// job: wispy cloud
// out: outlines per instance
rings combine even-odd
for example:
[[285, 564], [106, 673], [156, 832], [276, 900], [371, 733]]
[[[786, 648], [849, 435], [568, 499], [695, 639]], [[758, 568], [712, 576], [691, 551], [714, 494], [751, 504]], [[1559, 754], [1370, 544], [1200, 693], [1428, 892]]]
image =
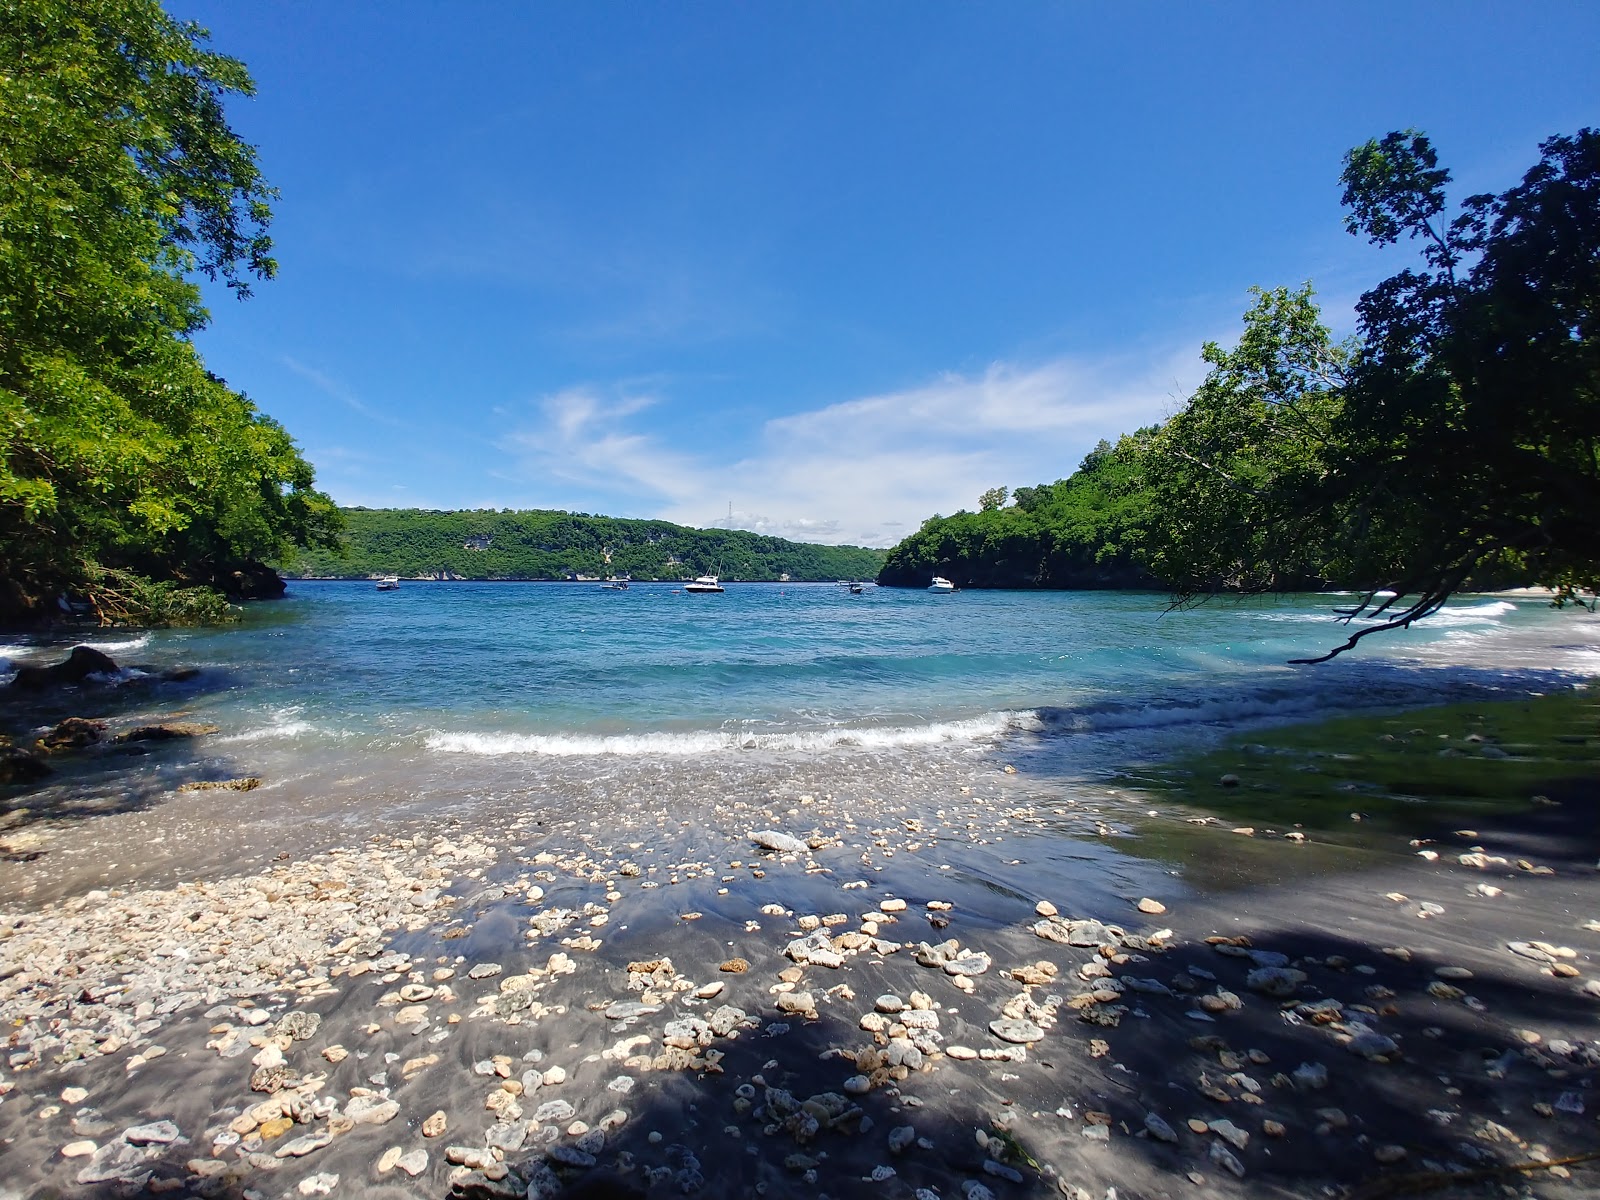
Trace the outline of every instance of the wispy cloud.
[[339, 401], [366, 418], [393, 427], [404, 427], [404, 423], [387, 414], [372, 408], [347, 388], [322, 372], [286, 355], [279, 357], [280, 363], [289, 370], [304, 379], [326, 395]]
[[663, 518], [701, 526], [729, 526], [739, 527], [802, 540], [890, 545], [933, 513], [975, 507], [979, 493], [998, 484], [1032, 484], [1066, 476], [1096, 442], [1166, 417], [1202, 375], [1194, 341], [1146, 355], [1059, 358], [1037, 364], [995, 363], [977, 374], [946, 373], [922, 385], [771, 419], [762, 426], [755, 450], [733, 463], [715, 463], [630, 427], [630, 419], [660, 399], [581, 386], [547, 396], [537, 405], [537, 420], [501, 439], [524, 478], [557, 478], [587, 490], [624, 497]]

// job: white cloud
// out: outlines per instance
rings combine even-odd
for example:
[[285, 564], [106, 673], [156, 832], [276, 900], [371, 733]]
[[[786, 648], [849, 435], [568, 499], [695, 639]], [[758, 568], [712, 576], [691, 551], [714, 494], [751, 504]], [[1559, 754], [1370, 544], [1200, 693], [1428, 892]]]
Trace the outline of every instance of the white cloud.
[[771, 419], [764, 424], [755, 451], [733, 464], [712, 464], [649, 435], [630, 431], [629, 418], [656, 401], [650, 396], [609, 395], [594, 388], [571, 388], [541, 400], [539, 423], [501, 440], [525, 472], [639, 501], [654, 515], [694, 526], [727, 526], [726, 505], [733, 503], [732, 526], [807, 541], [889, 546], [930, 515], [975, 507], [980, 492], [1001, 483], [1012, 486], [1051, 481], [1069, 474], [1096, 442], [1165, 418], [1202, 375], [1195, 341], [1145, 356], [1064, 357], [1033, 365], [995, 363], [979, 374], [943, 374], [928, 384]]

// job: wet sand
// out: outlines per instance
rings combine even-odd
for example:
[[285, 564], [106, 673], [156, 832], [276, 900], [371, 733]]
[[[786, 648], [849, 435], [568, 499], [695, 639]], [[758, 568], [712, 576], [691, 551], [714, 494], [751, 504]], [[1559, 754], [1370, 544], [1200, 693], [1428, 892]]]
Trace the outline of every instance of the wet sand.
[[[0, 1074], [0, 1196], [183, 1194], [210, 1196], [546, 1196], [610, 1173], [635, 1195], [968, 1196], [1305, 1196], [1416, 1171], [1465, 1171], [1594, 1149], [1600, 1105], [1600, 881], [1594, 782], [1551, 787], [1557, 806], [1479, 824], [1470, 840], [1440, 828], [1433, 861], [1398, 837], [1355, 850], [1257, 835], [1251, 847], [1272, 864], [1235, 891], [1207, 889], [1203, 871], [1118, 852], [1162, 820], [1229, 855], [1238, 836], [1103, 790], [1070, 797], [1006, 770], [1003, 756], [975, 753], [941, 773], [888, 757], [851, 779], [774, 760], [733, 796], [594, 788], [588, 807], [541, 805], [514, 796], [442, 813], [386, 813], [378, 835], [320, 825], [305, 849], [257, 847], [264, 870], [142, 891], [120, 888], [10, 907], [0, 919], [0, 1011], [10, 1042]], [[1593, 1166], [1512, 1179], [1541, 1197], [1594, 1194]], [[799, 850], [760, 850], [746, 834], [767, 829], [803, 839]], [[896, 767], [915, 776], [884, 795]]]

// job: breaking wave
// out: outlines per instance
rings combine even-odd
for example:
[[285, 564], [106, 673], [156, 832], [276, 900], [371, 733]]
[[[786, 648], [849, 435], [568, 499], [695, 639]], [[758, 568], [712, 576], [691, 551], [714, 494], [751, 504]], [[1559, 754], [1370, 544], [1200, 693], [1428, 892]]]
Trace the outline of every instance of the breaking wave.
[[426, 739], [427, 748], [438, 752], [492, 756], [531, 756], [564, 757], [603, 755], [632, 756], [684, 756], [736, 751], [823, 751], [841, 748], [890, 749], [990, 740], [1012, 733], [1041, 728], [1037, 715], [1030, 711], [988, 713], [978, 717], [907, 726], [835, 727], [823, 729], [759, 732], [739, 730], [715, 730], [607, 735], [431, 732]]

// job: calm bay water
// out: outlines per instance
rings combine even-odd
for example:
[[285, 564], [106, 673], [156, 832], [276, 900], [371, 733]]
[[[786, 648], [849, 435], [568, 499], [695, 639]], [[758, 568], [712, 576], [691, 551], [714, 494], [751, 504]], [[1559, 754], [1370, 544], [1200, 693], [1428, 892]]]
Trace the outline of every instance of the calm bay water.
[[[30, 896], [236, 868], [268, 852], [301, 851], [407, 823], [470, 822], [491, 812], [546, 812], [552, 820], [623, 821], [644, 810], [679, 819], [683, 839], [753, 802], [772, 806], [772, 821], [805, 821], [795, 803], [813, 795], [845, 812], [918, 812], [941, 796], [986, 794], [1001, 777], [1020, 804], [1047, 806], [1105, 794], [1105, 777], [1249, 726], [1342, 711], [1522, 694], [1600, 674], [1600, 618], [1552, 612], [1542, 600], [1467, 596], [1411, 632], [1384, 635], [1330, 665], [1291, 668], [1285, 660], [1327, 649], [1346, 635], [1330, 618], [1339, 596], [1306, 596], [1167, 612], [1160, 595], [1124, 593], [919, 592], [871, 588], [857, 597], [836, 586], [731, 585], [724, 595], [699, 596], [645, 583], [619, 593], [593, 585], [407, 584], [387, 594], [357, 583], [295, 583], [286, 601], [250, 606], [241, 626], [223, 630], [107, 631], [90, 639], [124, 665], [201, 668], [193, 681], [71, 691], [44, 703], [0, 698], [0, 724], [20, 735], [70, 715], [107, 716], [118, 726], [158, 719], [202, 720], [220, 727], [211, 737], [155, 745], [138, 758], [103, 752], [60, 759], [58, 776], [27, 799], [41, 815], [114, 817], [61, 826], [45, 877], [17, 877]], [[71, 641], [31, 637], [0, 645], [0, 659], [52, 661]], [[186, 781], [256, 775], [264, 784], [251, 794], [176, 791]], [[1018, 763], [1020, 775], [996, 776], [1003, 762]]]
[[[690, 595], [663, 583], [610, 592], [593, 585], [406, 584], [390, 594], [356, 583], [297, 583], [284, 602], [251, 606], [241, 628], [102, 635], [93, 641], [125, 663], [204, 666], [213, 684], [193, 696], [189, 709], [223, 726], [222, 739], [508, 756], [701, 754], [726, 749], [800, 750], [927, 745], [1033, 727], [1037, 716], [1078, 730], [1215, 722], [1282, 710], [1356, 707], [1451, 683], [1407, 668], [1450, 665], [1581, 669], [1594, 648], [1581, 640], [1551, 651], [1551, 633], [1574, 620], [1533, 599], [1464, 598], [1410, 632], [1383, 635], [1336, 663], [1312, 668], [1287, 666], [1287, 659], [1326, 649], [1346, 636], [1329, 618], [1338, 596], [1306, 596], [1167, 612], [1160, 596], [1132, 593], [919, 592], [872, 588], [857, 597], [836, 586], [731, 585], [723, 595]], [[0, 645], [0, 658], [35, 658], [43, 645]]]

